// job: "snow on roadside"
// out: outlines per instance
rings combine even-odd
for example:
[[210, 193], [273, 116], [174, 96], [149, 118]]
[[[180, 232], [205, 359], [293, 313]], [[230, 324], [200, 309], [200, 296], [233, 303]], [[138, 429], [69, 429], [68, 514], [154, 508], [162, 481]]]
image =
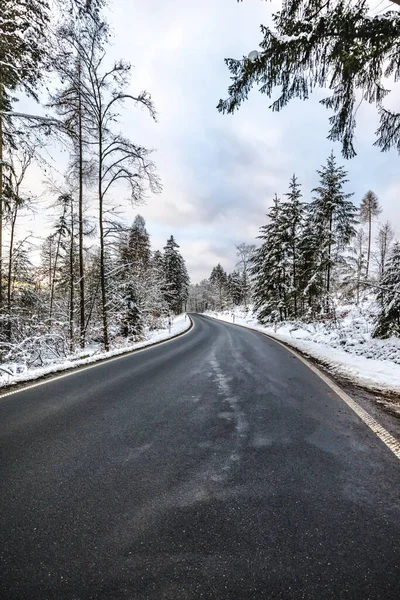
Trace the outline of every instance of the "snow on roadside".
[[[4, 371], [0, 372], [0, 389], [18, 383], [28, 382], [50, 374], [64, 371], [69, 369], [92, 364], [99, 361], [128, 353], [174, 337], [186, 331], [190, 328], [191, 324], [189, 317], [184, 314], [173, 317], [171, 328], [162, 329], [148, 332], [145, 340], [126, 346], [116, 348], [107, 352], [99, 351], [99, 346], [92, 346], [79, 353], [84, 354], [85, 358], [79, 358], [79, 355], [74, 355], [61, 362], [26, 370], [10, 375]], [[13, 366], [7, 365], [8, 369]]]
[[[357, 329], [357, 319], [353, 319], [352, 324], [343, 319], [343, 332], [336, 330], [330, 331], [322, 324], [307, 324], [286, 322], [279, 324], [275, 330], [274, 326], [264, 326], [259, 324], [255, 315], [251, 311], [235, 310], [235, 323], [261, 331], [287, 344], [322, 363], [334, 375], [344, 377], [356, 384], [376, 392], [386, 392], [400, 394], [400, 341], [397, 337], [384, 340], [371, 339], [369, 331], [364, 329], [361, 334]], [[232, 323], [233, 319], [232, 310], [218, 313], [208, 312], [209, 316]]]

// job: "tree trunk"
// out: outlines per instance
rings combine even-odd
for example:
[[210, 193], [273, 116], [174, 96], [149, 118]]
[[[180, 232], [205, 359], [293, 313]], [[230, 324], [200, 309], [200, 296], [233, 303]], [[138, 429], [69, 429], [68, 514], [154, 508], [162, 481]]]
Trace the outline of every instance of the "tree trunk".
[[81, 65], [79, 61], [78, 70], [79, 85], [78, 98], [78, 119], [79, 167], [79, 186], [78, 209], [79, 213], [78, 217], [79, 223], [79, 278], [80, 300], [80, 347], [85, 348], [85, 289], [84, 268], [83, 245], [83, 150], [82, 127], [82, 109], [81, 86]]
[[0, 309], [2, 308], [3, 302], [3, 276], [2, 278], [3, 264], [2, 266], [3, 258], [2, 248], [3, 240], [3, 205], [4, 207], [3, 198], [3, 135], [3, 120], [0, 112]]
[[[102, 141], [102, 126], [100, 121], [98, 130], [99, 140], [98, 144], [99, 148], [98, 188], [99, 202], [99, 222], [100, 244], [100, 271], [101, 291], [102, 309], [103, 331], [103, 336], [104, 350], [109, 351], [108, 323], [106, 289], [105, 270], [105, 251], [104, 236], [103, 213], [103, 202], [102, 179], [103, 164], [102, 159], [103, 146]], [[101, 109], [99, 112], [101, 116]]]
[[73, 353], [74, 349], [74, 261], [74, 220], [73, 203], [73, 199], [71, 195], [71, 216], [70, 249], [70, 290], [70, 300], [69, 323], [70, 352]]
[[13, 251], [16, 221], [18, 209], [16, 206], [12, 219], [11, 226], [10, 238], [9, 251], [8, 272], [7, 283], [7, 312], [8, 316], [7, 327], [7, 336], [9, 343], [11, 340], [11, 307], [12, 285], [12, 273], [13, 255]]
[[368, 279], [369, 267], [370, 261], [371, 241], [372, 220], [372, 219], [371, 209], [369, 212], [368, 225], [369, 225], [368, 234], [368, 251], [367, 256], [366, 275], [366, 279]]
[[50, 296], [49, 319], [49, 324], [51, 329], [51, 324], [53, 313], [54, 294], [55, 290], [55, 285], [56, 273], [60, 251], [61, 239], [61, 231], [60, 231], [57, 243], [56, 253], [55, 256], [52, 276]]
[[331, 266], [331, 256], [332, 238], [331, 236], [332, 232], [332, 228], [333, 222], [332, 215], [330, 216], [329, 227], [329, 235], [328, 256], [327, 277], [326, 287], [326, 291], [328, 295], [330, 292]]

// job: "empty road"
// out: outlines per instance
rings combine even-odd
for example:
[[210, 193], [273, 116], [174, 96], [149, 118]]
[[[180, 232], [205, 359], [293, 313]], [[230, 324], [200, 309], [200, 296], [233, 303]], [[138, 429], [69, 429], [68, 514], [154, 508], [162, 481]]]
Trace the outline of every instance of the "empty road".
[[174, 600], [211, 599], [219, 600], [286, 599], [351, 600], [399, 599], [400, 582], [400, 462], [335, 393], [297, 358], [263, 335], [194, 314], [195, 328], [182, 338], [0, 399], [0, 558], [0, 599], [9, 600], [169, 599]]

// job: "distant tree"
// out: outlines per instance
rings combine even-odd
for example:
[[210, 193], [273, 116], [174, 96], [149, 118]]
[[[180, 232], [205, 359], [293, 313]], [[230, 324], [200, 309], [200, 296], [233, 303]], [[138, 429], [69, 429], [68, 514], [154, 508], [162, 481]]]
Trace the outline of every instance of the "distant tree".
[[361, 222], [368, 223], [368, 248], [365, 274], [366, 278], [368, 278], [370, 263], [371, 250], [372, 230], [372, 220], [380, 214], [382, 210], [379, 204], [378, 198], [375, 193], [370, 190], [366, 193], [361, 202], [359, 210]]
[[238, 306], [242, 303], [243, 299], [243, 277], [241, 276], [239, 271], [236, 270], [227, 276], [227, 290], [230, 300], [232, 304]]
[[238, 258], [238, 262], [236, 264], [236, 268], [238, 268], [241, 275], [242, 299], [246, 308], [248, 303], [251, 296], [251, 276], [250, 272], [251, 268], [251, 259], [256, 247], [254, 244], [241, 243], [236, 246], [236, 254]]
[[[308, 99], [315, 88], [330, 89], [331, 95], [321, 100], [322, 105], [334, 112], [329, 120], [331, 127], [328, 139], [342, 142], [343, 155], [348, 159], [356, 155], [353, 142], [356, 123], [355, 118], [361, 100], [376, 105], [380, 118], [376, 144], [384, 151], [394, 146], [400, 152], [400, 113], [384, 107], [383, 102], [389, 91], [386, 83], [393, 77], [398, 79], [400, 67], [398, 48], [400, 43], [400, 13], [396, 9], [370, 17], [368, 4], [363, 0], [348, 2], [341, 0], [283, 0], [281, 10], [272, 16], [273, 27], [260, 26], [263, 38], [260, 43], [261, 51], [256, 59], [225, 59], [233, 81], [229, 89], [228, 99], [219, 101], [218, 108], [223, 113], [233, 113], [246, 99], [253, 86], [258, 86], [261, 93], [271, 97], [276, 88], [279, 96], [271, 105], [272, 111], [281, 111], [293, 98]], [[396, 4], [400, 4], [400, 0], [393, 0]]]
[[359, 305], [361, 285], [364, 275], [367, 263], [366, 238], [365, 232], [362, 228], [357, 231], [352, 244], [348, 250], [348, 255], [344, 261], [342, 266], [343, 274], [343, 280], [342, 284], [352, 300], [354, 300], [354, 293], [356, 305]]
[[227, 287], [228, 279], [227, 274], [219, 262], [218, 265], [213, 268], [210, 275], [209, 280], [213, 287], [215, 292], [215, 297], [216, 309], [221, 310], [224, 306], [226, 298]]
[[400, 242], [396, 242], [391, 249], [381, 280], [377, 298], [381, 308], [372, 337], [383, 338], [387, 338], [391, 336], [400, 336]]
[[379, 273], [379, 279], [381, 279], [383, 275], [385, 267], [386, 261], [390, 248], [390, 247], [395, 235], [394, 231], [388, 220], [380, 228], [376, 237], [377, 253], [377, 258]]
[[124, 245], [122, 249], [122, 257], [130, 269], [137, 272], [145, 272], [150, 266], [151, 253], [150, 244], [150, 238], [146, 229], [146, 225], [145, 221], [141, 215], [137, 215], [129, 231]]

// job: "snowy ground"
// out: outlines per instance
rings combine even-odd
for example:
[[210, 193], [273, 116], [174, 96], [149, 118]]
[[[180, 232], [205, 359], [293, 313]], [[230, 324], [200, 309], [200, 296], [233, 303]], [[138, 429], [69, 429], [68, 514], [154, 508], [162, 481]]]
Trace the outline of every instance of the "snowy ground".
[[[261, 326], [250, 310], [246, 313], [243, 309], [235, 309], [235, 323], [253, 328], [264, 332], [279, 340], [288, 344], [320, 362], [331, 372], [375, 392], [386, 392], [400, 394], [400, 339], [394, 338], [379, 340], [371, 338], [372, 322], [372, 311], [365, 307], [348, 306], [339, 308], [337, 323], [319, 323], [285, 322], [276, 326]], [[233, 313], [232, 310], [220, 313], [208, 312], [210, 316], [229, 322], [233, 322]]]
[[170, 330], [164, 329], [147, 332], [145, 340], [128, 346], [124, 346], [116, 348], [108, 352], [103, 352], [98, 345], [85, 348], [85, 350], [68, 357], [66, 360], [43, 367], [22, 370], [20, 365], [13, 364], [1, 365], [13, 375], [11, 375], [4, 371], [0, 371], [0, 388], [15, 384], [34, 380], [46, 375], [86, 365], [102, 360], [124, 354], [131, 351], [136, 350], [173, 337], [189, 329], [191, 324], [190, 319], [184, 314], [174, 317]]

